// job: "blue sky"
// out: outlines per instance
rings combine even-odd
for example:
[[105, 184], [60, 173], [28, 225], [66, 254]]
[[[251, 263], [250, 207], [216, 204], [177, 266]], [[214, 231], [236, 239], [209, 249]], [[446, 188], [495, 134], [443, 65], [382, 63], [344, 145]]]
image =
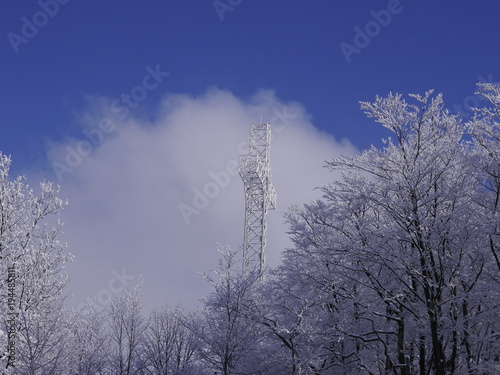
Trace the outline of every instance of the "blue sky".
[[[299, 178], [311, 181], [298, 192], [277, 190], [281, 211], [273, 218], [282, 233], [275, 235], [270, 225], [270, 247], [276, 235], [274, 263], [286, 241], [281, 216], [287, 205], [309, 201], [313, 187], [329, 181], [321, 169], [321, 161], [340, 153], [352, 153], [375, 144], [388, 134], [359, 110], [359, 103], [390, 92], [422, 93], [431, 88], [442, 93], [451, 111], [460, 107], [467, 117], [467, 105], [476, 105], [475, 85], [478, 80], [498, 81], [500, 76], [499, 22], [500, 4], [494, 0], [309, 1], [297, 0], [219, 0], [217, 13], [213, 0], [109, 1], [44, 0], [1, 3], [0, 82], [0, 151], [13, 157], [13, 173], [23, 173], [34, 179], [46, 178], [60, 183], [71, 204], [65, 218], [69, 247], [76, 255], [72, 286], [80, 300], [101, 290], [115, 271], [127, 266], [131, 273], [145, 275], [145, 300], [193, 301], [203, 294], [195, 272], [203, 272], [215, 265], [216, 253], [197, 262], [199, 251], [212, 251], [216, 240], [236, 246], [242, 235], [242, 185], [235, 176], [206, 210], [196, 215], [197, 223], [186, 224], [177, 209], [180, 203], [189, 202], [196, 188], [200, 189], [237, 154], [237, 144], [246, 137], [249, 121], [270, 120], [286, 107], [295, 116], [272, 152], [273, 174], [287, 189]], [[90, 133], [106, 118], [113, 118], [112, 130], [94, 139], [93, 150], [59, 179], [52, 163], [65, 161], [68, 147], [75, 147]], [[129, 248], [131, 240], [112, 242], [137, 226], [145, 226], [147, 241]], [[163, 272], [149, 265], [158, 253], [169, 254], [172, 270]], [[121, 213], [128, 199], [140, 202], [128, 215], [141, 218], [140, 224]], [[164, 230], [172, 235], [177, 253], [153, 234]], [[171, 214], [152, 215], [150, 209], [171, 206]], [[157, 249], [143, 256], [137, 255], [140, 246]], [[90, 270], [97, 275], [91, 284], [84, 277]], [[341, 50], [348, 45], [357, 51], [347, 55]], [[133, 95], [138, 100], [127, 103], [122, 95]], [[168, 291], [150, 286], [173, 285]], [[175, 267], [183, 273], [169, 278]], [[314, 163], [319, 171], [307, 175]], [[100, 266], [94, 262], [98, 256], [105, 260]], [[101, 228], [92, 227], [88, 222], [100, 222]], [[170, 186], [178, 195], [165, 193]], [[152, 154], [158, 150], [154, 160], [143, 155]], [[155, 185], [167, 190], [143, 188]], [[237, 222], [230, 230], [226, 222]]]

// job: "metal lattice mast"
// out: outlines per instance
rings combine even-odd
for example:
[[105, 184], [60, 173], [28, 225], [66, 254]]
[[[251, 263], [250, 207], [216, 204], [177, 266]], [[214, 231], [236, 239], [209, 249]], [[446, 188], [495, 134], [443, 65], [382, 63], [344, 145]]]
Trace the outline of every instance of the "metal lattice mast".
[[275, 209], [276, 199], [276, 193], [271, 180], [270, 155], [271, 125], [268, 123], [251, 123], [250, 131], [249, 154], [240, 156], [239, 167], [239, 173], [244, 183], [245, 203], [245, 222], [243, 252], [243, 272], [253, 271], [258, 272], [261, 276], [264, 269], [265, 261], [265, 250], [266, 240], [265, 235], [267, 227], [266, 217], [268, 209]]

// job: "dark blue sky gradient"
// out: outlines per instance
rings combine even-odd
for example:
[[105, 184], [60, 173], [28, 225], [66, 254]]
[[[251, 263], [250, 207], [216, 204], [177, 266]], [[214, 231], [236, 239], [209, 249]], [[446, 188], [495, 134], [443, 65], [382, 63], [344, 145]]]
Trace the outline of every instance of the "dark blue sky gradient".
[[[85, 96], [97, 94], [116, 98], [142, 82], [146, 66], [159, 66], [170, 74], [159, 90], [151, 91], [142, 106], [153, 115], [158, 102], [167, 92], [199, 95], [212, 86], [230, 90], [238, 97], [249, 97], [260, 88], [273, 88], [281, 99], [301, 102], [312, 116], [314, 125], [332, 134], [338, 139], [347, 138], [360, 149], [379, 142], [387, 133], [359, 110], [359, 101], [372, 101], [377, 94], [385, 96], [390, 92], [421, 93], [432, 88], [444, 93], [446, 105], [461, 104], [473, 94], [479, 76], [496, 81], [500, 80], [499, 18], [500, 4], [497, 0], [401, 0], [398, 5], [393, 1], [364, 1], [244, 0], [220, 20], [211, 0], [89, 1], [73, 0], [59, 7], [58, 13], [15, 53], [7, 35], [11, 32], [21, 35], [23, 16], [30, 20], [41, 8], [37, 1], [2, 1], [0, 11], [0, 151], [13, 156], [15, 170], [47, 169], [47, 178], [54, 179], [45, 157], [45, 141], [80, 135], [80, 125], [74, 121], [74, 112], [86, 109]], [[353, 45], [356, 26], [362, 29], [373, 20], [372, 11], [386, 10], [391, 2], [400, 9], [358, 54], [353, 54], [351, 64], [347, 62], [339, 46], [343, 42]]]

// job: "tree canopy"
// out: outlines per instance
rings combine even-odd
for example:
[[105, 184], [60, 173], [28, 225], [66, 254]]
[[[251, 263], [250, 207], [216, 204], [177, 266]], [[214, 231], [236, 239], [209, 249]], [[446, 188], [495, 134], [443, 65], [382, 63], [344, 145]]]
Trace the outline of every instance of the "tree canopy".
[[450, 375], [500, 373], [500, 218], [500, 84], [478, 83], [478, 93], [485, 101], [468, 122], [445, 108], [441, 94], [408, 95], [393, 94], [360, 104], [363, 111], [390, 132], [382, 148], [372, 147], [353, 157], [340, 157], [324, 162], [329, 171], [342, 171], [342, 177], [322, 187], [322, 199], [291, 207], [284, 217], [294, 246], [281, 250], [283, 260], [277, 268], [266, 270], [265, 277], [241, 270], [241, 253], [219, 245], [220, 261], [213, 275], [203, 275], [213, 290], [199, 310], [187, 312], [181, 307], [163, 307], [146, 316], [142, 313], [141, 283], [114, 296], [108, 308], [93, 305], [82, 311], [72, 311], [64, 305], [67, 277], [63, 266], [73, 258], [58, 239], [62, 224], [52, 218], [65, 206], [56, 187], [47, 182], [41, 182], [38, 196], [28, 187], [23, 176], [9, 181], [10, 159], [0, 153], [0, 253], [1, 293], [0, 363], [5, 374], [76, 374], [119, 375], [286, 374], [335, 375], [339, 374]]

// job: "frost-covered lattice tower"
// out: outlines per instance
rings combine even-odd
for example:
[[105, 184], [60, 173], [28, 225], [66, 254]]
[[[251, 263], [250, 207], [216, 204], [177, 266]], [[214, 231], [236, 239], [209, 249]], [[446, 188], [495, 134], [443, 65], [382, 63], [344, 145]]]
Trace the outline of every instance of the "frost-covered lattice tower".
[[243, 252], [243, 272], [254, 271], [262, 275], [264, 269], [265, 259], [265, 250], [266, 240], [265, 235], [267, 227], [266, 217], [268, 209], [275, 209], [276, 199], [276, 192], [272, 184], [271, 178], [270, 155], [271, 125], [268, 123], [251, 123], [250, 131], [249, 154], [240, 156], [239, 165], [239, 173], [244, 183], [245, 203], [245, 222]]

